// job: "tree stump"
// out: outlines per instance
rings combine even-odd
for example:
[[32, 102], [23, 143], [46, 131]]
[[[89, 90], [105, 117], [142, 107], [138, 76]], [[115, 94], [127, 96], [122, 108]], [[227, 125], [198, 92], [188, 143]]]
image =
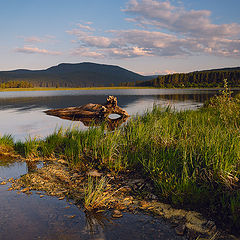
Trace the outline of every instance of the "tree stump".
[[82, 119], [85, 118], [94, 119], [92, 118], [99, 119], [103, 119], [107, 118], [111, 114], [117, 114], [124, 118], [129, 117], [129, 115], [124, 109], [120, 108], [117, 104], [117, 98], [113, 96], [108, 96], [106, 103], [104, 105], [98, 104], [94, 104], [90, 103], [79, 107], [72, 107], [56, 109], [53, 109], [45, 111], [44, 112], [48, 115], [56, 116], [65, 119], [73, 120], [77, 121]]

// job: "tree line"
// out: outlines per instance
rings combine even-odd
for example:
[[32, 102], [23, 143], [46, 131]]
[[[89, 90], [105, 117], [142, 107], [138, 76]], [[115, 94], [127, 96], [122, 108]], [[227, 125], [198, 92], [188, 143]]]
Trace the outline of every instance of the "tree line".
[[22, 81], [14, 80], [16, 81], [12, 81], [4, 82], [0, 84], [0, 88], [32, 88], [33, 86], [33, 84], [27, 81]]
[[225, 70], [221, 71], [203, 71], [187, 73], [177, 73], [159, 76], [151, 80], [145, 81], [139, 81], [135, 83], [130, 82], [126, 82], [119, 84], [122, 86], [141, 86], [163, 88], [177, 88], [200, 87], [223, 87], [224, 83], [223, 79], [227, 79], [230, 87], [240, 87], [240, 70]]

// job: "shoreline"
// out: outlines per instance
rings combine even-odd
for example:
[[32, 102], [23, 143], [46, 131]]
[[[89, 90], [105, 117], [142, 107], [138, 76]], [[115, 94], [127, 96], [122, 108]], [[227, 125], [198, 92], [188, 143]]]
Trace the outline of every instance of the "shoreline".
[[[215, 87], [211, 88], [197, 87], [181, 88], [164, 88], [146, 87], [97, 87], [75, 88], [68, 88], [62, 87], [64, 88], [58, 87], [60, 88], [44, 87], [37, 87], [33, 88], [10, 88], [2, 89], [0, 87], [0, 92], [9, 92], [28, 91], [71, 91], [98, 90], [115, 90], [121, 89], [119, 90], [130, 89], [153, 89], [158, 90], [156, 89], [167, 90], [210, 90], [224, 90], [224, 88]], [[240, 90], [240, 88], [229, 88], [232, 90]]]
[[[123, 186], [127, 186], [136, 192], [138, 197], [143, 201], [149, 200], [148, 194], [152, 203], [145, 203], [147, 211], [153, 209], [157, 200], [157, 209], [162, 204], [158, 200], [167, 202], [173, 206], [177, 206], [180, 212], [181, 208], [197, 210], [209, 219], [214, 219], [217, 226], [231, 232], [239, 233], [239, 194], [240, 172], [237, 164], [239, 149], [239, 133], [235, 128], [239, 126], [240, 112], [240, 105], [238, 99], [230, 98], [227, 89], [219, 96], [213, 97], [205, 107], [194, 111], [175, 112], [154, 107], [152, 111], [134, 118], [126, 125], [114, 131], [106, 131], [105, 126], [98, 128], [91, 128], [84, 132], [78, 129], [59, 130], [44, 139], [30, 139], [23, 142], [14, 143], [12, 137], [6, 137], [1, 139], [2, 144], [10, 144], [15, 151], [23, 156], [26, 161], [30, 162], [35, 160], [56, 158], [54, 159], [65, 167], [52, 171], [55, 175], [51, 177], [47, 176], [50, 170], [36, 170], [42, 174], [34, 177], [25, 176], [25, 181], [20, 185], [26, 192], [33, 187], [38, 187], [32, 181], [45, 175], [45, 180], [56, 179], [56, 172], [59, 171], [64, 174], [57, 174], [57, 185], [59, 180], [71, 186], [69, 192], [83, 203], [87, 201], [83, 194], [83, 188], [76, 194], [74, 193], [75, 179], [72, 183], [72, 177], [85, 185], [89, 170], [95, 172], [95, 178], [112, 180], [116, 178], [116, 183], [121, 184], [118, 178], [122, 178]], [[128, 173], [133, 173], [134, 186], [132, 188], [128, 181]], [[63, 187], [61, 198], [67, 196]], [[103, 183], [100, 188], [102, 195], [106, 196], [102, 187]], [[89, 196], [100, 189], [96, 187]], [[97, 206], [91, 200], [89, 206]], [[44, 179], [40, 179], [40, 183], [44, 183]], [[116, 187], [112, 192], [119, 191]], [[206, 222], [201, 224], [206, 228]], [[146, 191], [142, 184], [147, 186]], [[165, 210], [161, 207], [160, 213]], [[50, 191], [55, 191], [52, 186]], [[186, 219], [180, 219], [185, 223]], [[95, 186], [92, 181], [90, 185]], [[47, 188], [42, 190], [48, 192]]]
[[49, 87], [50, 88], [44, 87], [37, 87], [35, 88], [13, 88], [1, 89], [0, 87], [0, 92], [4, 92], [19, 91], [57, 91], [74, 90], [99, 90], [116, 89], [155, 89], [151, 87], [95, 87], [77, 88], [78, 87], [70, 88], [60, 88], [62, 87], [57, 88], [53, 88]]
[[[217, 229], [216, 224], [210, 219], [205, 218], [199, 213], [195, 211], [185, 210], [179, 208], [175, 208], [168, 204], [162, 202], [148, 189], [154, 189], [149, 182], [134, 173], [126, 173], [117, 175], [96, 170], [82, 172], [69, 168], [67, 162], [61, 159], [47, 160], [42, 168], [36, 170], [28, 173], [21, 177], [15, 180], [11, 179], [9, 181], [11, 184], [10, 191], [14, 190], [28, 195], [32, 194], [32, 191], [36, 191], [41, 198], [47, 195], [56, 197], [60, 200], [71, 200], [74, 204], [79, 206], [90, 212], [102, 212], [111, 211], [113, 219], [122, 217], [122, 213], [127, 212], [134, 214], [141, 212], [155, 216], [159, 216], [169, 222], [169, 224], [174, 225], [176, 235], [182, 236], [186, 236], [190, 239], [210, 239], [214, 236], [225, 237], [221, 239], [229, 239], [227, 234], [220, 229]], [[95, 179], [95, 181], [101, 181], [101, 179], [107, 179], [107, 186], [101, 194], [105, 195], [106, 200], [101, 204], [89, 209], [84, 202], [84, 190], [89, 183], [89, 177]], [[141, 187], [141, 190], [136, 190]], [[97, 202], [92, 204], [99, 204]], [[34, 159], [32, 163], [34, 164]]]

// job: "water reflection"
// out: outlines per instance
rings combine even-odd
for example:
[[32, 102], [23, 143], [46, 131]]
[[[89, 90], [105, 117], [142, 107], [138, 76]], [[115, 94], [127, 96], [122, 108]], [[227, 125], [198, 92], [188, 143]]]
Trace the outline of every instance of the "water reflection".
[[[60, 127], [67, 128], [74, 126], [83, 130], [87, 129], [90, 123], [88, 120], [82, 121], [77, 121], [73, 122], [67, 119], [54, 118], [45, 114], [43, 111], [50, 109], [80, 106], [90, 103], [95, 103], [104, 104], [107, 96], [112, 95], [116, 96], [118, 99], [119, 106], [126, 110], [131, 116], [137, 114], [143, 114], [147, 109], [151, 109], [154, 104], [165, 106], [170, 105], [178, 110], [191, 109], [195, 109], [202, 105], [208, 99], [219, 92], [219, 90], [207, 89], [129, 89], [125, 90], [119, 89], [113, 89], [109, 90], [94, 90], [72, 91], [54, 91], [14, 92], [0, 92], [0, 134], [11, 134], [17, 140], [23, 140], [30, 135], [32, 137], [44, 137], [52, 133], [55, 129]], [[114, 129], [114, 125], [118, 125], [117, 121], [112, 122], [110, 119], [108, 123], [110, 129]], [[120, 123], [123, 119], [119, 119]]]
[[[46, 196], [41, 198], [35, 193], [28, 195], [15, 191], [6, 191], [10, 185], [9, 183], [6, 185], [0, 185], [0, 210], [1, 214], [0, 223], [0, 239], [8, 240], [17, 239], [21, 240], [32, 239], [43, 239], [47, 240], [56, 239], [72, 240], [109, 239], [114, 239], [119, 240], [123, 239], [130, 240], [134, 239], [137, 240], [144, 239], [148, 240], [155, 239], [183, 239], [183, 237], [177, 236], [174, 229], [166, 222], [160, 218], [156, 218], [142, 214], [123, 213], [123, 217], [119, 219], [111, 219], [110, 212], [103, 213], [97, 212], [96, 213], [84, 212], [81, 207], [76, 206], [65, 200], [61, 201], [54, 197]], [[31, 171], [35, 169], [36, 165], [31, 165], [23, 163], [15, 163], [6, 167], [0, 166], [0, 179], [14, 177], [18, 177], [27, 172], [27, 168]]]
[[85, 227], [86, 231], [93, 235], [100, 232], [101, 233], [103, 233], [103, 231], [107, 225], [112, 224], [113, 224], [113, 222], [107, 214], [106, 212], [99, 212], [91, 211], [93, 212], [85, 211]]
[[100, 126], [105, 125], [108, 130], [112, 131], [119, 127], [120, 126], [125, 122], [126, 122], [129, 117], [127, 116], [123, 116], [113, 119], [109, 117], [105, 118], [93, 118], [77, 117], [71, 118], [73, 117], [65, 116], [58, 116], [59, 118], [64, 119], [70, 120], [73, 121], [79, 121], [83, 123], [85, 127], [96, 126]]

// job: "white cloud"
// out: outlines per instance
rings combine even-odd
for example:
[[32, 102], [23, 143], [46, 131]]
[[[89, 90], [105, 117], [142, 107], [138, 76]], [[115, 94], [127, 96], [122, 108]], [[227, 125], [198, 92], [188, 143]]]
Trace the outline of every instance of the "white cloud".
[[34, 37], [28, 37], [24, 38], [25, 43], [26, 42], [35, 43], [44, 42], [45, 40], [41, 38], [33, 36]]
[[77, 24], [79, 27], [65, 32], [75, 36], [74, 43], [79, 45], [75, 52], [82, 55], [92, 57], [127, 58], [146, 56], [165, 56], [169, 57], [188, 56], [201, 54], [225, 56], [230, 57], [240, 57], [240, 24], [236, 23], [224, 24], [213, 24], [210, 18], [211, 12], [207, 10], [187, 10], [183, 7], [173, 6], [169, 1], [153, 0], [130, 0], [123, 11], [131, 17], [124, 19], [130, 23], [138, 26], [134, 29], [122, 30], [111, 30], [107, 31], [101, 35], [87, 24]]
[[82, 29], [90, 31], [94, 31], [95, 29], [89, 26], [89, 22], [88, 21], [88, 25], [80, 24], [81, 23], [75, 24], [81, 29]]
[[49, 35], [47, 35], [43, 37], [33, 36], [25, 37], [27, 36], [18, 36], [18, 38], [22, 38], [24, 42], [29, 43], [42, 43], [52, 41], [55, 39], [55, 36]]
[[98, 52], [93, 51], [88, 48], [84, 48], [80, 47], [78, 48], [77, 48], [73, 50], [72, 49], [71, 55], [74, 55], [83, 57], [96, 58], [100, 58], [104, 57], [104, 55]]
[[39, 54], [54, 55], [60, 55], [61, 53], [62, 52], [55, 51], [51, 51], [44, 49], [40, 49], [36, 47], [29, 46], [25, 46], [22, 48], [15, 48], [15, 51], [20, 53], [33, 54]]
[[173, 32], [196, 37], [215, 37], [213, 36], [230, 37], [235, 36], [240, 34], [240, 24], [235, 23], [227, 24], [223, 24], [219, 25], [211, 23], [210, 16], [211, 16], [211, 12], [207, 10], [192, 10], [188, 11], [181, 7], [172, 6], [169, 1], [143, 0], [140, 1], [134, 0], [128, 3], [123, 11], [130, 14], [134, 16], [132, 19], [141, 24], [146, 25], [151, 25], [158, 28], [162, 29], [166, 29]]
[[101, 36], [81, 36], [83, 37], [78, 37], [78, 39], [82, 44], [92, 47], [106, 48], [110, 46], [111, 42], [111, 40], [109, 38]]

